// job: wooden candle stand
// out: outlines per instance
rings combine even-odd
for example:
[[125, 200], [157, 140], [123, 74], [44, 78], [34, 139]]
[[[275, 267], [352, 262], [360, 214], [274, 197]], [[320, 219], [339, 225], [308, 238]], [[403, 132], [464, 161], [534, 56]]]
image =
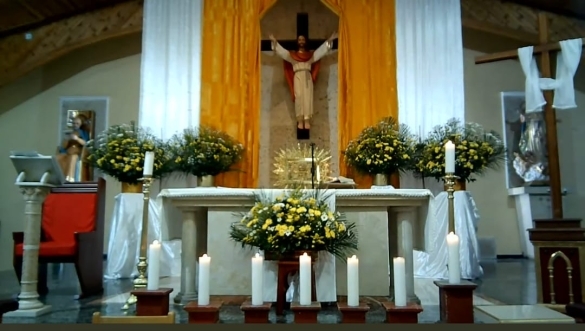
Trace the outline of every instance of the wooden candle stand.
[[245, 323], [250, 324], [260, 324], [269, 322], [269, 313], [271, 309], [272, 303], [266, 302], [261, 305], [252, 305], [250, 301], [247, 301], [242, 304], [240, 308], [244, 313]]
[[338, 310], [340, 311], [342, 317], [341, 320], [342, 323], [366, 323], [366, 315], [370, 308], [367, 304], [360, 302], [359, 306], [349, 306], [346, 302], [337, 303]]
[[419, 305], [415, 303], [409, 303], [405, 306], [396, 306], [394, 302], [382, 302], [382, 305], [386, 311], [386, 323], [411, 324], [418, 324], [418, 314], [423, 311], [423, 308]]
[[463, 280], [458, 284], [451, 284], [445, 280], [434, 281], [434, 284], [439, 288], [440, 310], [440, 321], [444, 323], [474, 323], [473, 292], [477, 287], [477, 284]]
[[130, 292], [137, 298], [136, 307], [136, 316], [167, 316], [169, 312], [169, 299], [170, 293], [174, 290], [171, 288], [161, 288], [157, 290], [138, 289]]
[[200, 305], [195, 301], [193, 301], [188, 303], [184, 306], [184, 310], [188, 313], [188, 324], [214, 324], [219, 322], [219, 312], [222, 306], [223, 302], [219, 301], [211, 301], [207, 306]]
[[321, 304], [318, 302], [312, 302], [311, 305], [301, 305], [297, 302], [293, 302], [295, 303], [291, 303], [291, 309], [294, 314], [294, 323], [301, 324], [317, 324], [318, 320], [317, 318], [318, 314], [321, 309]]

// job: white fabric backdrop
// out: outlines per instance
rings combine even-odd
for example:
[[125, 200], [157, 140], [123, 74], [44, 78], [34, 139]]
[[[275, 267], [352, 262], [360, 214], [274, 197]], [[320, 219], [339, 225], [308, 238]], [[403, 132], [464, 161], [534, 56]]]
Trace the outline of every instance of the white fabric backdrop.
[[150, 129], [162, 139], [167, 139], [176, 133], [190, 126], [198, 126], [200, 118], [201, 56], [201, 40], [203, 0], [145, 0], [144, 9], [141, 73], [141, 86], [139, 124]]
[[[465, 110], [464, 99], [464, 74], [460, 0], [396, 0], [396, 11], [397, 80], [399, 112], [399, 122], [408, 125], [415, 134], [426, 135], [434, 127], [445, 123], [452, 118], [464, 119]], [[414, 179], [406, 173], [401, 179], [401, 188], [423, 188], [421, 180]], [[426, 179], [426, 188], [436, 193], [440, 190], [432, 179]]]

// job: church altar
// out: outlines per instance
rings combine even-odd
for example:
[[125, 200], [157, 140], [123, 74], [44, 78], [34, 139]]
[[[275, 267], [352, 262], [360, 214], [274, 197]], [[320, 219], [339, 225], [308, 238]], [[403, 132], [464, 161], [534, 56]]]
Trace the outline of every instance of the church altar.
[[[187, 302], [196, 299], [197, 257], [207, 253], [211, 258], [210, 295], [249, 295], [251, 291], [251, 270], [250, 259], [257, 251], [244, 249], [229, 239], [230, 224], [240, 220], [240, 213], [248, 211], [254, 205], [254, 193], [269, 192], [273, 194], [282, 190], [266, 190], [219, 188], [194, 188], [190, 189], [165, 189], [158, 195], [162, 201], [161, 212], [169, 228], [176, 227], [175, 218], [168, 215], [175, 207], [182, 214], [181, 235], [182, 242], [181, 291], [175, 298], [176, 302]], [[424, 251], [424, 226], [435, 219], [433, 194], [427, 189], [358, 189], [334, 191], [335, 207], [337, 211], [345, 213], [348, 221], [356, 224], [359, 242], [357, 255], [360, 259], [360, 273], [368, 277], [360, 277], [360, 294], [372, 296], [388, 296], [391, 292], [390, 259], [397, 256], [404, 256], [406, 265], [406, 291], [410, 300], [417, 300], [414, 290], [413, 252], [415, 248]], [[346, 295], [346, 263], [336, 263], [335, 259], [326, 253], [321, 253], [315, 266], [317, 300], [321, 302], [336, 302], [338, 295]], [[276, 301], [276, 263], [266, 261], [264, 273], [264, 295], [267, 302]]]

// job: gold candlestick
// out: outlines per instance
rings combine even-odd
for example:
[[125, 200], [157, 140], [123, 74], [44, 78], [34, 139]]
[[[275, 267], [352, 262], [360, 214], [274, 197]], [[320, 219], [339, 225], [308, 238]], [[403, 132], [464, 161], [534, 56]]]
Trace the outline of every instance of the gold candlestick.
[[455, 186], [456, 180], [460, 178], [452, 173], [446, 173], [444, 177], [445, 185], [447, 189], [448, 197], [448, 233], [455, 232], [455, 224], [454, 203], [454, 196]]
[[[150, 188], [153, 181], [152, 176], [145, 176], [142, 178], [143, 184], [143, 205], [142, 222], [141, 237], [139, 257], [139, 261], [137, 265], [137, 269], [139, 274], [137, 278], [133, 282], [134, 290], [147, 287], [148, 280], [147, 277], [147, 269], [148, 265], [147, 260], [147, 245], [148, 237], [149, 215]], [[130, 306], [136, 304], [137, 298], [133, 295], [130, 296], [122, 308], [122, 310], [128, 310]]]

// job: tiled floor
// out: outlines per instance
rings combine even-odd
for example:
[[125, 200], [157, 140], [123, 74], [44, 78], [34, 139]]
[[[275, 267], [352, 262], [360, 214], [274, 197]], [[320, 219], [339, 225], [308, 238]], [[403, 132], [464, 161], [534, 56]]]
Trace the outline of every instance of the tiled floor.
[[[130, 280], [105, 280], [105, 291], [103, 296], [76, 301], [73, 297], [77, 292], [75, 271], [70, 265], [63, 266], [55, 265], [50, 267], [49, 295], [43, 299], [46, 303], [52, 305], [53, 309], [52, 313], [35, 319], [5, 317], [3, 323], [90, 323], [93, 312], [100, 311], [105, 315], [120, 315], [125, 314], [121, 310], [124, 298], [132, 286]], [[534, 304], [536, 300], [536, 287], [533, 262], [526, 260], [501, 260], [497, 262], [482, 262], [485, 274], [482, 280], [475, 281], [479, 284], [476, 294], [475, 303], [482, 304], [490, 303], [495, 304], [505, 303], [510, 304]], [[431, 294], [419, 292], [432, 292], [432, 280], [417, 280], [417, 295], [422, 296], [424, 312], [419, 315], [420, 323], [434, 323], [439, 319], [438, 300]], [[9, 297], [18, 292], [19, 286], [12, 272], [2, 272], [0, 276], [0, 297]], [[243, 323], [243, 316], [237, 305], [223, 307], [220, 316], [222, 323]], [[374, 299], [368, 299], [372, 307], [368, 316], [368, 323], [381, 323], [384, 319], [384, 312]], [[337, 323], [339, 319], [338, 313], [334, 307], [325, 307], [319, 317], [321, 323]], [[186, 315], [179, 306], [172, 306], [178, 316], [178, 322], [186, 323]], [[286, 323], [292, 321], [292, 316], [288, 315], [283, 318], [277, 318], [271, 315], [271, 321], [279, 323]]]

